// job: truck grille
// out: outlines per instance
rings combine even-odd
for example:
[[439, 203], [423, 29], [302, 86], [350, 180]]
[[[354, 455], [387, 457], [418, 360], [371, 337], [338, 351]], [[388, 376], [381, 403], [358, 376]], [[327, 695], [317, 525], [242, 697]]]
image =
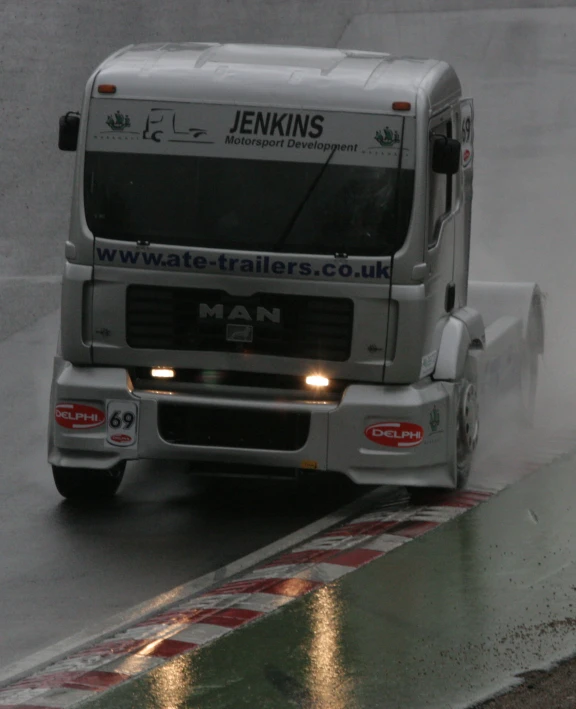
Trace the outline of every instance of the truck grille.
[[286, 451], [298, 450], [304, 446], [308, 438], [310, 423], [310, 413], [243, 409], [180, 404], [160, 404], [158, 408], [158, 427], [160, 435], [163, 439], [172, 444]]
[[237, 297], [218, 290], [161, 287], [134, 285], [128, 287], [126, 299], [126, 336], [128, 345], [134, 348], [234, 352], [337, 361], [346, 361], [350, 355], [353, 319], [353, 303], [350, 299], [300, 296], [280, 294], [259, 293], [247, 298]]

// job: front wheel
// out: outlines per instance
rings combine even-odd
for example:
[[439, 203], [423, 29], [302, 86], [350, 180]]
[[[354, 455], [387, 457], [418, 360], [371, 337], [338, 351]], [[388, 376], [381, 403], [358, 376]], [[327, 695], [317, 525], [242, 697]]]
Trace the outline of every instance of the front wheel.
[[110, 499], [115, 495], [123, 479], [126, 463], [122, 462], [107, 470], [103, 470], [52, 466], [54, 481], [58, 492], [65, 498], [72, 500], [80, 500], [84, 501]]
[[468, 480], [472, 464], [473, 456], [478, 442], [479, 430], [479, 409], [477, 388], [474, 383], [466, 381], [463, 385], [458, 404], [456, 432], [456, 458], [457, 472], [456, 487], [460, 489], [464, 488]]

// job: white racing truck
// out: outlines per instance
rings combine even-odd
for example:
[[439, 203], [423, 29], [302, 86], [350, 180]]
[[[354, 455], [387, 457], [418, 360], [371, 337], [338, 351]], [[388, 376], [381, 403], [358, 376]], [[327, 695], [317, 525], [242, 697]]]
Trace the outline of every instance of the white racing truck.
[[180, 459], [205, 472], [335, 471], [361, 484], [452, 487], [464, 485], [478, 438], [480, 411], [505, 396], [528, 418], [533, 405], [538, 363], [544, 344], [542, 297], [536, 284], [468, 283], [473, 163], [473, 103], [463, 98], [457, 73], [445, 62], [335, 49], [185, 43], [131, 46], [109, 57], [89, 79], [80, 113], [68, 113], [60, 119], [59, 148], [77, 151], [70, 233], [65, 250], [60, 339], [53, 374], [48, 454], [58, 491], [68, 498], [114, 495], [128, 461]]

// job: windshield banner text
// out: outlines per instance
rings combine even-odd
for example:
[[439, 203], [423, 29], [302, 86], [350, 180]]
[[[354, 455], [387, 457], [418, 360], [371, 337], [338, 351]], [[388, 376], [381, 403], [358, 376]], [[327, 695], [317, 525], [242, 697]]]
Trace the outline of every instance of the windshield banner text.
[[[327, 155], [334, 151], [333, 164], [370, 166], [382, 168], [397, 168], [401, 143], [403, 147], [402, 165], [406, 170], [414, 167], [414, 118], [395, 115], [357, 113], [289, 108], [228, 106], [224, 105], [93, 98], [91, 102], [86, 146], [88, 151], [136, 153], [298, 162], [324, 162]], [[402, 122], [405, 134], [402, 140]]]
[[222, 253], [210, 256], [196, 255], [190, 251], [178, 252], [170, 252], [106, 247], [96, 246], [96, 263], [122, 267], [214, 273], [224, 273], [242, 276], [261, 276], [340, 281], [387, 281], [389, 277], [389, 265], [380, 260], [346, 259], [319, 260], [315, 258], [305, 261], [266, 255], [255, 255], [245, 256]]

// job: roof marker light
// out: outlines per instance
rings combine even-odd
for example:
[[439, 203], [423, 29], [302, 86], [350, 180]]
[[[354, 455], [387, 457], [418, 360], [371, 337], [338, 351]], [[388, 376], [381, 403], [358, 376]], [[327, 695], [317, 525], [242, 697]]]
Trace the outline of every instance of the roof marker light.
[[102, 84], [98, 86], [98, 93], [103, 94], [115, 94], [118, 88], [114, 85], [108, 84]]
[[395, 101], [392, 105], [393, 110], [400, 111], [410, 111], [411, 109], [411, 104], [410, 102], [402, 101]]

